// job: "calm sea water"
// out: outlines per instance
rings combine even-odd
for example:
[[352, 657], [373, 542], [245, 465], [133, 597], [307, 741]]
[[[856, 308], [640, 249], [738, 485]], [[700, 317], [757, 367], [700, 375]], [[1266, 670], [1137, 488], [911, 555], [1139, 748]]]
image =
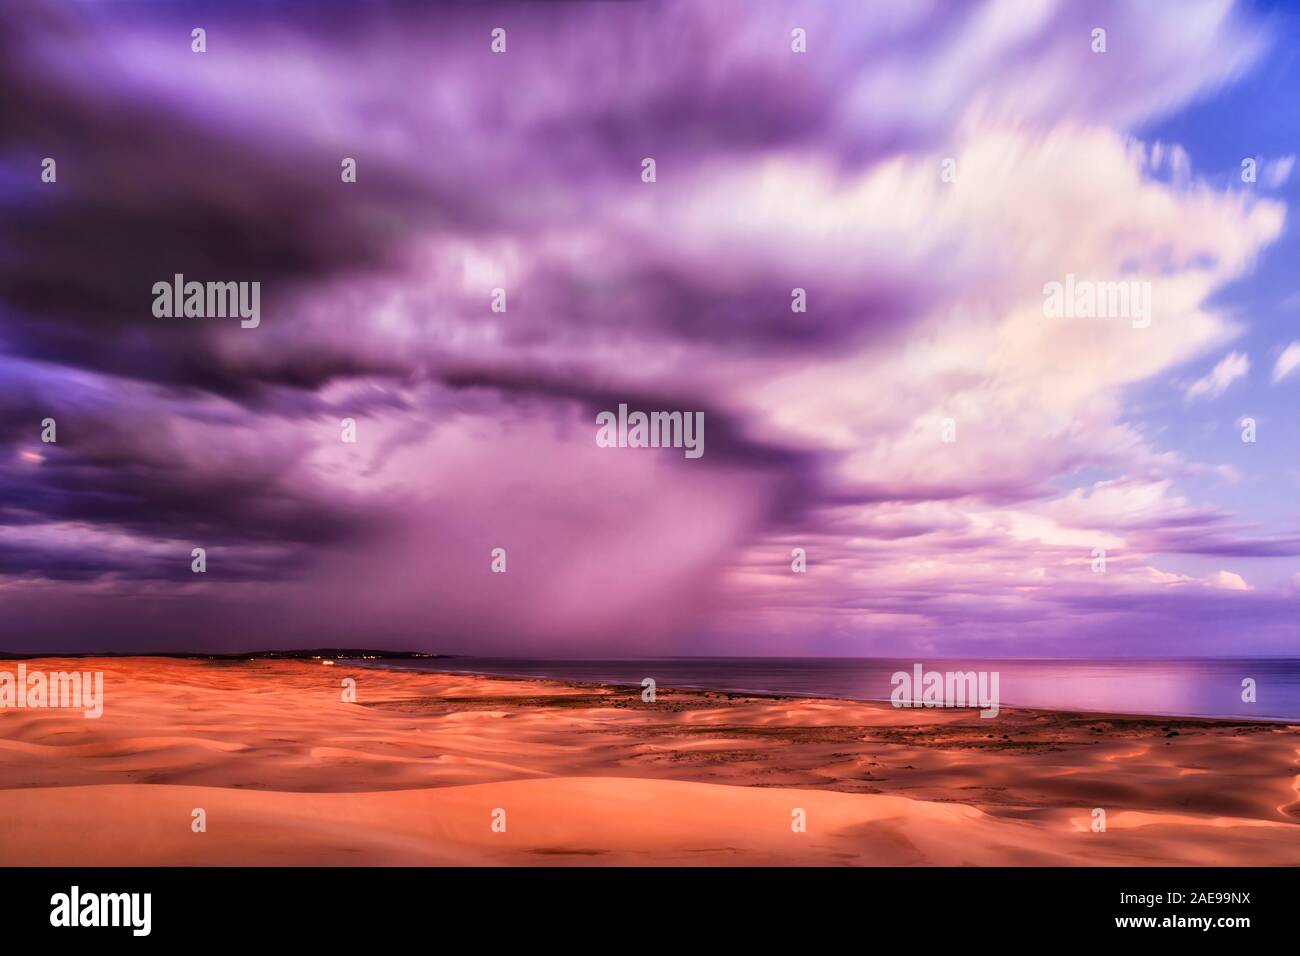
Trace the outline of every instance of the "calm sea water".
[[[1097, 712], [1286, 720], [1300, 720], [1300, 659], [1063, 660], [965, 660], [937, 658], [919, 661], [927, 671], [998, 671], [1000, 706]], [[890, 677], [897, 671], [911, 672], [916, 659], [852, 658], [662, 658], [611, 660], [545, 660], [455, 657], [420, 661], [387, 661], [380, 665], [432, 671], [578, 680], [639, 686], [644, 677], [654, 678], [657, 686], [886, 701], [893, 687]], [[1242, 702], [1244, 678], [1256, 681], [1256, 703]]]

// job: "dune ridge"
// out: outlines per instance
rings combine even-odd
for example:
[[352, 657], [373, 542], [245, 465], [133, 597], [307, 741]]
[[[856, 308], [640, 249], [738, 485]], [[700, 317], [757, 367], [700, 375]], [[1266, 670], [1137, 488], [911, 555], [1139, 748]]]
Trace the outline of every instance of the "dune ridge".
[[[1014, 711], [983, 721], [973, 711], [895, 710], [886, 704], [663, 690], [651, 705], [630, 689], [281, 660], [229, 661], [118, 658], [39, 662], [42, 669], [93, 669], [105, 672], [105, 712], [98, 721], [60, 710], [0, 711], [0, 864], [11, 865], [604, 865], [803, 865], [1292, 865], [1300, 863], [1296, 726], [1291, 725]], [[355, 704], [342, 701], [343, 678], [357, 681]], [[1106, 810], [1106, 832], [1092, 831], [1094, 807]], [[206, 832], [193, 832], [193, 810], [203, 809]]]

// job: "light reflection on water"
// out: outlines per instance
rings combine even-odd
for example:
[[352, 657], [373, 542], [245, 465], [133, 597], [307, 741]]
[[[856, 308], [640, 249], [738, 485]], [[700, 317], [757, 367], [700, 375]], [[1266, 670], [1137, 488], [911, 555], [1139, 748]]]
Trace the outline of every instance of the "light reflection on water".
[[[1300, 659], [1036, 660], [805, 658], [664, 658], [578, 661], [456, 657], [439, 659], [386, 661], [381, 665], [424, 670], [562, 679], [634, 685], [651, 676], [658, 686], [874, 700], [889, 699], [892, 675], [921, 663], [927, 671], [998, 671], [1000, 706], [1117, 713], [1300, 720]], [[1243, 679], [1252, 678], [1256, 685], [1256, 703], [1243, 702]]]

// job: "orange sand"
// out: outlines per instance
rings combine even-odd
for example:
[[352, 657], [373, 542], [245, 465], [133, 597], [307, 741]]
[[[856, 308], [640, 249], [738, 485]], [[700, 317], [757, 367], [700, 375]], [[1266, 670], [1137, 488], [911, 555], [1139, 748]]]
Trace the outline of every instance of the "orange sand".
[[[0, 710], [0, 865], [585, 864], [1125, 865], [1300, 865], [1296, 726], [1014, 711], [983, 721], [972, 711], [907, 711], [880, 704], [665, 691], [650, 705], [635, 690], [398, 671], [299, 661], [206, 662], [137, 658], [29, 661], [29, 670], [103, 670], [106, 702], [99, 721], [60, 710]], [[357, 679], [357, 704], [342, 703], [340, 681]], [[1107, 810], [1107, 832], [1091, 832], [1093, 807]], [[206, 811], [206, 833], [191, 831], [193, 809]], [[796, 808], [806, 814], [807, 832], [790, 827]], [[491, 829], [497, 808], [505, 810], [505, 833]]]

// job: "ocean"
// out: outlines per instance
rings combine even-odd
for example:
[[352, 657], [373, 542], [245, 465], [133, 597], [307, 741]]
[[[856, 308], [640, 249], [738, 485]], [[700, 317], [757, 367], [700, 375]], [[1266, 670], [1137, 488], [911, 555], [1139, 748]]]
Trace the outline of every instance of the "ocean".
[[[1166, 716], [1213, 717], [1300, 721], [1300, 659], [1024, 660], [839, 658], [725, 658], [683, 657], [597, 660], [563, 660], [451, 657], [423, 660], [376, 661], [376, 666], [447, 672], [575, 680], [637, 686], [648, 676], [659, 686], [739, 692], [887, 701], [893, 688], [892, 675], [921, 663], [927, 671], [997, 671], [1001, 706]], [[1254, 681], [1255, 702], [1243, 700], [1246, 679]]]

